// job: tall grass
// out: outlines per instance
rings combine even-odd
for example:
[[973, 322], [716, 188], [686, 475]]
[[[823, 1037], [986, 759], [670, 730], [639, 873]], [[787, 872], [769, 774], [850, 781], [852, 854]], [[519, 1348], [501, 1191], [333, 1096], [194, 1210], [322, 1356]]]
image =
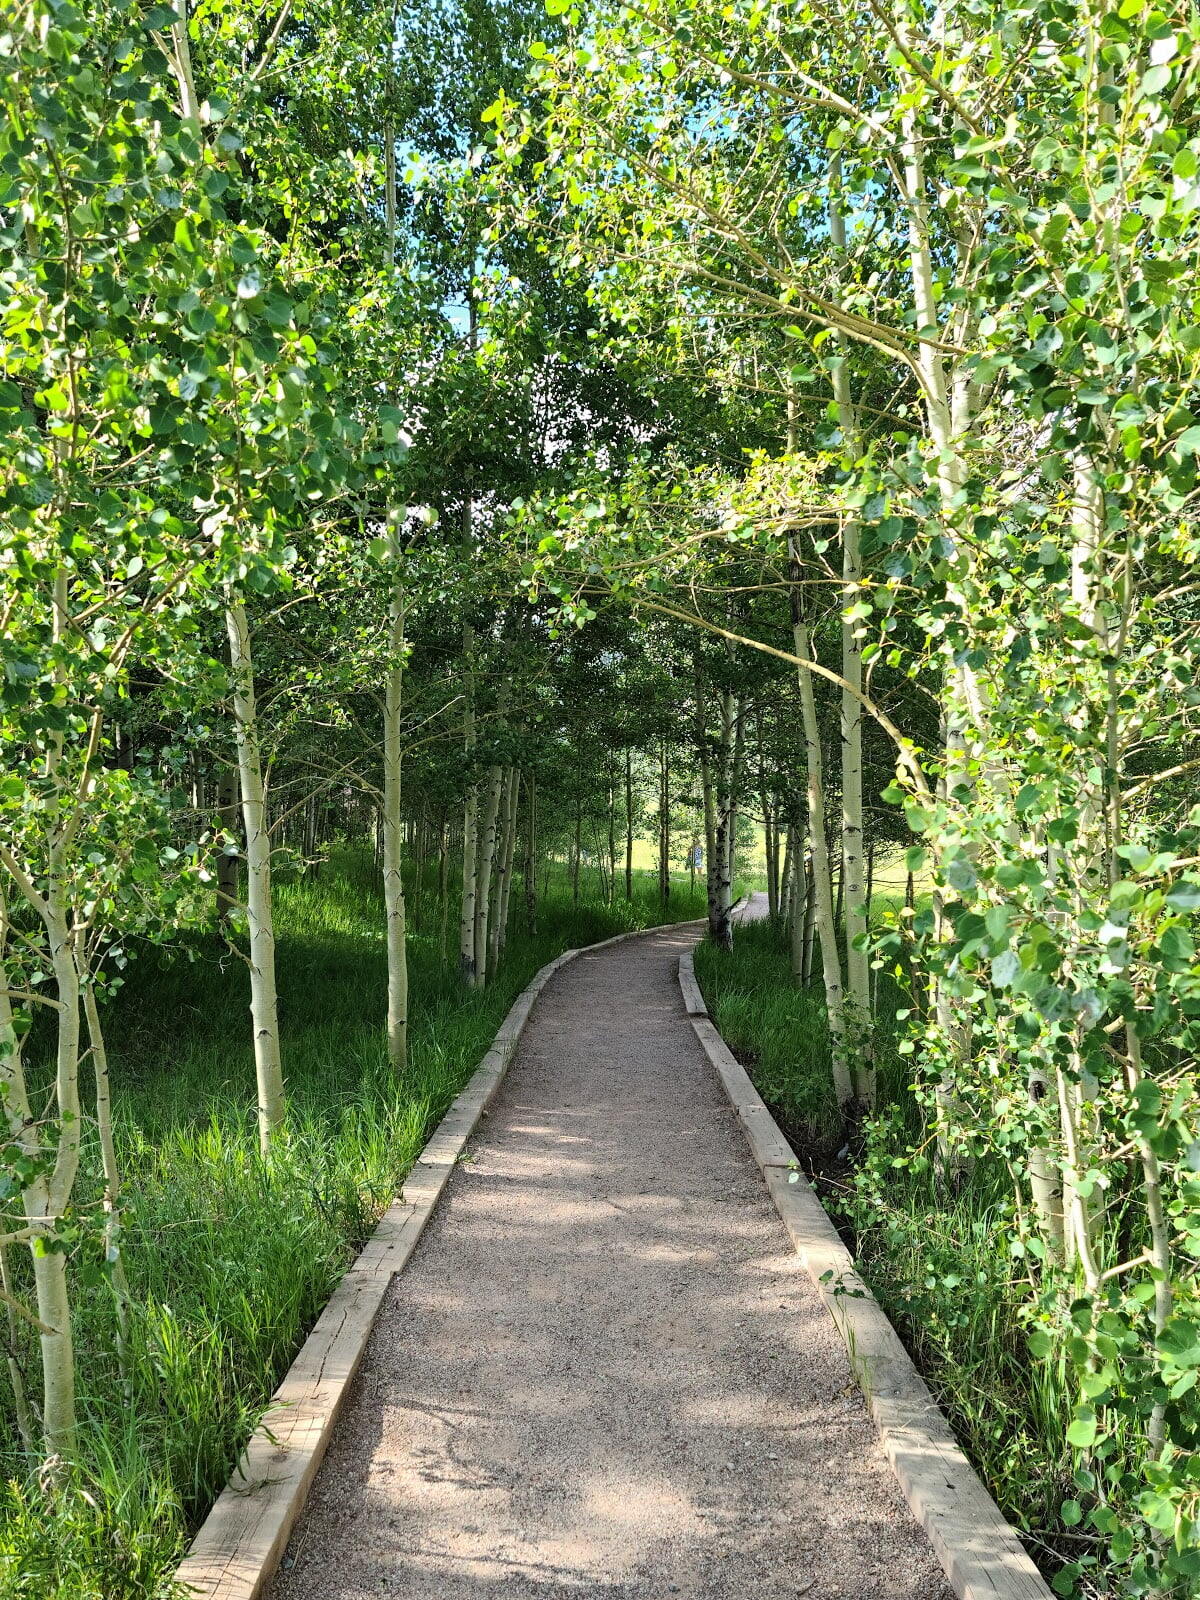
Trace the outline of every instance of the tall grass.
[[1072, 1536], [1059, 1522], [1060, 1503], [1070, 1496], [1070, 1452], [1064, 1440], [1074, 1401], [1062, 1362], [1031, 1359], [1022, 1315], [1030, 1294], [1020, 1261], [995, 1248], [1014, 1197], [1006, 1170], [978, 1161], [962, 1184], [946, 1184], [922, 1150], [922, 1118], [889, 1019], [903, 1001], [884, 986], [877, 997], [880, 1110], [848, 1159], [834, 1098], [824, 1000], [819, 983], [801, 992], [793, 986], [783, 930], [763, 922], [738, 927], [731, 954], [704, 943], [696, 950], [696, 974], [717, 1026], [818, 1176], [822, 1199], [852, 1238], [859, 1268], [897, 1328], [955, 1427], [958, 1438], [1009, 1518], [1028, 1534], [1033, 1552], [1054, 1568]]
[[[0, 1595], [27, 1600], [148, 1600], [169, 1594], [171, 1571], [336, 1282], [397, 1190], [431, 1129], [485, 1052], [507, 1008], [538, 968], [564, 949], [663, 920], [652, 875], [637, 875], [634, 901], [605, 905], [587, 878], [575, 905], [561, 872], [552, 873], [534, 936], [522, 930], [518, 896], [503, 969], [487, 991], [465, 992], [457, 977], [453, 906], [449, 960], [438, 949], [439, 919], [429, 885], [420, 886], [421, 923], [411, 939], [411, 1067], [399, 1083], [388, 1071], [384, 1026], [386, 961], [380, 894], [369, 860], [344, 851], [315, 878], [278, 885], [277, 906], [281, 1025], [289, 1102], [287, 1145], [266, 1164], [257, 1155], [247, 969], [211, 935], [198, 935], [170, 950], [143, 950], [106, 1017], [125, 1200], [125, 1259], [134, 1306], [128, 1371], [116, 1369], [114, 1304], [93, 1242], [80, 1247], [79, 1270], [90, 1287], [75, 1300], [81, 1431], [77, 1470], [55, 1481], [20, 1456], [9, 1417], [0, 1491]], [[667, 918], [699, 917], [704, 905], [683, 886], [674, 888]], [[99, 1197], [83, 1182], [78, 1202], [84, 1210]]]

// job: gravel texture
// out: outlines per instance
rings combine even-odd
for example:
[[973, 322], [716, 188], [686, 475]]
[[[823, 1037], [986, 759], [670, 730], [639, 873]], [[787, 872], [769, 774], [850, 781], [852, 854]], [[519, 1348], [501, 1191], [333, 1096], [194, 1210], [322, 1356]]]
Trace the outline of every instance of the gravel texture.
[[685, 1018], [675, 975], [678, 959], [697, 933], [674, 928], [580, 957], [557, 975], [537, 1004], [499, 1097], [406, 1269], [393, 1284], [332, 1443], [270, 1593], [272, 1600], [448, 1600], [593, 1595], [612, 1600], [880, 1597], [949, 1600], [944, 1577], [877, 1444], [837, 1334], [792, 1251], [725, 1097]]

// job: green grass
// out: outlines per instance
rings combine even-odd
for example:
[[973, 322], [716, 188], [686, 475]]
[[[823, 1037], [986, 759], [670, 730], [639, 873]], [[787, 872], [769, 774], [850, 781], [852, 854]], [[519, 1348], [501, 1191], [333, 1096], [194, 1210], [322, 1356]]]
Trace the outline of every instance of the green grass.
[[[764, 923], [739, 926], [731, 954], [704, 943], [696, 950], [696, 974], [717, 1026], [735, 1053], [748, 1064], [757, 1087], [797, 1145], [819, 1171], [822, 1199], [852, 1236], [859, 1266], [948, 1414], [964, 1447], [1010, 1520], [1031, 1534], [1031, 1549], [1053, 1569], [1065, 1545], [1058, 1507], [1071, 1492], [1065, 1431], [1073, 1413], [1070, 1386], [1062, 1363], [1031, 1360], [1021, 1315], [1031, 1296], [1019, 1263], [995, 1247], [1013, 1199], [1007, 1173], [979, 1162], [958, 1188], [941, 1182], [930, 1160], [908, 1154], [922, 1143], [922, 1118], [891, 1030], [883, 1027], [876, 1042], [880, 1109], [853, 1167], [829, 1162], [844, 1137], [834, 1100], [823, 992], [818, 978], [805, 992], [793, 987], [783, 932]], [[886, 1019], [902, 1001], [883, 990], [875, 1012]]]
[[[417, 931], [411, 936], [411, 1068], [400, 1084], [388, 1073], [384, 1032], [385, 961], [379, 888], [369, 863], [344, 851], [314, 879], [279, 884], [277, 906], [281, 1023], [289, 1100], [288, 1145], [266, 1164], [257, 1156], [247, 970], [210, 935], [198, 935], [170, 950], [141, 952], [124, 991], [105, 1013], [126, 1206], [124, 1255], [135, 1309], [126, 1388], [114, 1360], [114, 1308], [94, 1241], [80, 1246], [75, 1303], [81, 1426], [78, 1469], [52, 1485], [15, 1449], [10, 1418], [0, 1493], [0, 1595], [27, 1600], [148, 1600], [170, 1593], [170, 1572], [335, 1284], [397, 1190], [429, 1132], [485, 1052], [506, 1010], [537, 969], [564, 949], [664, 920], [650, 875], [639, 875], [632, 904], [603, 905], [589, 881], [575, 906], [560, 871], [553, 872], [534, 937], [523, 932], [520, 893], [515, 893], [509, 946], [498, 980], [485, 992], [465, 993], [455, 975], [456, 925], [452, 906], [449, 963], [440, 957], [436, 900], [424, 886]], [[703, 914], [702, 900], [689, 898], [685, 881], [675, 886], [667, 916], [678, 920]], [[83, 1180], [77, 1200], [84, 1212], [98, 1198]]]
[[[803, 991], [793, 985], [787, 944], [780, 928], [764, 921], [738, 925], [732, 952], [722, 952], [706, 941], [697, 948], [695, 962], [697, 976], [716, 1024], [733, 1051], [754, 1063], [755, 1084], [788, 1129], [814, 1153], [823, 1156], [836, 1152], [845, 1139], [833, 1091], [826, 1009], [819, 979]], [[902, 1097], [907, 1072], [890, 1041], [884, 1041], [877, 1064], [881, 1100], [891, 1104]], [[883, 979], [882, 1010], [900, 1005], [899, 996], [888, 979]]]

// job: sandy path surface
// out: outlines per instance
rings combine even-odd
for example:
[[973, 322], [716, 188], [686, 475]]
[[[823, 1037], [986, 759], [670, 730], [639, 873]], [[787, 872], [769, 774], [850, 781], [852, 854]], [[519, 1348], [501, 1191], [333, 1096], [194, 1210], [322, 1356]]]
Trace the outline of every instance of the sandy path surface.
[[273, 1600], [481, 1600], [590, 1595], [622, 1600], [877, 1597], [947, 1600], [949, 1591], [877, 1445], [836, 1332], [797, 1262], [720, 1086], [686, 1021], [674, 973], [696, 929], [671, 929], [579, 958], [556, 977], [538, 1003], [498, 1100], [405, 1271], [391, 1287], [350, 1399], [270, 1594]]

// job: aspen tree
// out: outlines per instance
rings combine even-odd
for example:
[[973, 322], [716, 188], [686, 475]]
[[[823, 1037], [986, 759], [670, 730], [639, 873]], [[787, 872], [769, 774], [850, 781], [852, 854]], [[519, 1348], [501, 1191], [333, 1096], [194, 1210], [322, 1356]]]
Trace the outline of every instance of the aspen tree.
[[285, 1100], [278, 1017], [272, 884], [272, 847], [267, 817], [253, 671], [251, 633], [244, 603], [230, 586], [226, 592], [225, 617], [229, 643], [233, 712], [246, 853], [246, 907], [248, 928], [252, 1026], [257, 1088], [257, 1107], [260, 1151], [265, 1157], [285, 1123]]
[[[816, 935], [820, 941], [829, 1031], [832, 1072], [838, 1106], [845, 1114], [851, 1109], [855, 1097], [844, 1022], [844, 996], [841, 961], [834, 910], [832, 878], [825, 827], [824, 763], [812, 675], [803, 665], [812, 660], [808, 628], [802, 613], [798, 583], [792, 582], [792, 624], [794, 653], [801, 665], [797, 672], [802, 711], [807, 763], [807, 804], [813, 880], [811, 894], [814, 906]], [[800, 566], [793, 541], [793, 562], [796, 573]]]
[[501, 867], [498, 912], [493, 921], [491, 934], [494, 952], [492, 962], [493, 970], [497, 970], [507, 942], [510, 910], [510, 902], [517, 843], [521, 781], [521, 771], [514, 765], [509, 768], [507, 796], [505, 801], [504, 846]]
[[387, 1031], [389, 1062], [394, 1073], [404, 1073], [408, 1060], [408, 1009], [409, 995], [406, 910], [403, 877], [402, 768], [403, 756], [402, 722], [406, 642], [405, 633], [406, 606], [401, 577], [402, 548], [400, 534], [403, 513], [396, 509], [389, 513], [387, 538], [389, 598], [388, 662], [385, 673], [383, 748], [383, 883], [386, 925], [387, 965]]
[[631, 903], [633, 896], [633, 851], [634, 829], [632, 749], [626, 747], [624, 770], [625, 820], [625, 900]]
[[80, 958], [80, 977], [95, 1090], [95, 1118], [100, 1147], [104, 1188], [104, 1253], [113, 1288], [117, 1319], [117, 1355], [122, 1371], [126, 1371], [130, 1330], [130, 1297], [121, 1244], [121, 1184], [113, 1128], [111, 1088], [107, 1052], [95, 992], [95, 973], [89, 970], [85, 956]]
[[488, 976], [488, 937], [493, 875], [496, 862], [499, 816], [505, 773], [502, 765], [494, 763], [488, 768], [486, 794], [479, 825], [477, 858], [474, 875], [475, 883], [473, 945], [473, 986], [484, 987]]
[[[863, 709], [860, 698], [863, 686], [862, 642], [857, 614], [863, 571], [861, 523], [853, 513], [842, 522], [842, 676], [845, 682], [840, 703], [841, 749], [841, 843], [846, 962], [845, 1020], [858, 1100], [869, 1110], [875, 1102], [869, 958], [863, 852]], [[838, 353], [832, 365], [832, 388], [843, 448], [850, 464], [856, 463], [861, 453], [861, 437], [851, 389], [845, 338], [835, 337]], [[831, 243], [840, 255], [846, 252], [845, 221], [841, 191], [841, 163], [836, 155], [830, 163], [828, 221]]]

